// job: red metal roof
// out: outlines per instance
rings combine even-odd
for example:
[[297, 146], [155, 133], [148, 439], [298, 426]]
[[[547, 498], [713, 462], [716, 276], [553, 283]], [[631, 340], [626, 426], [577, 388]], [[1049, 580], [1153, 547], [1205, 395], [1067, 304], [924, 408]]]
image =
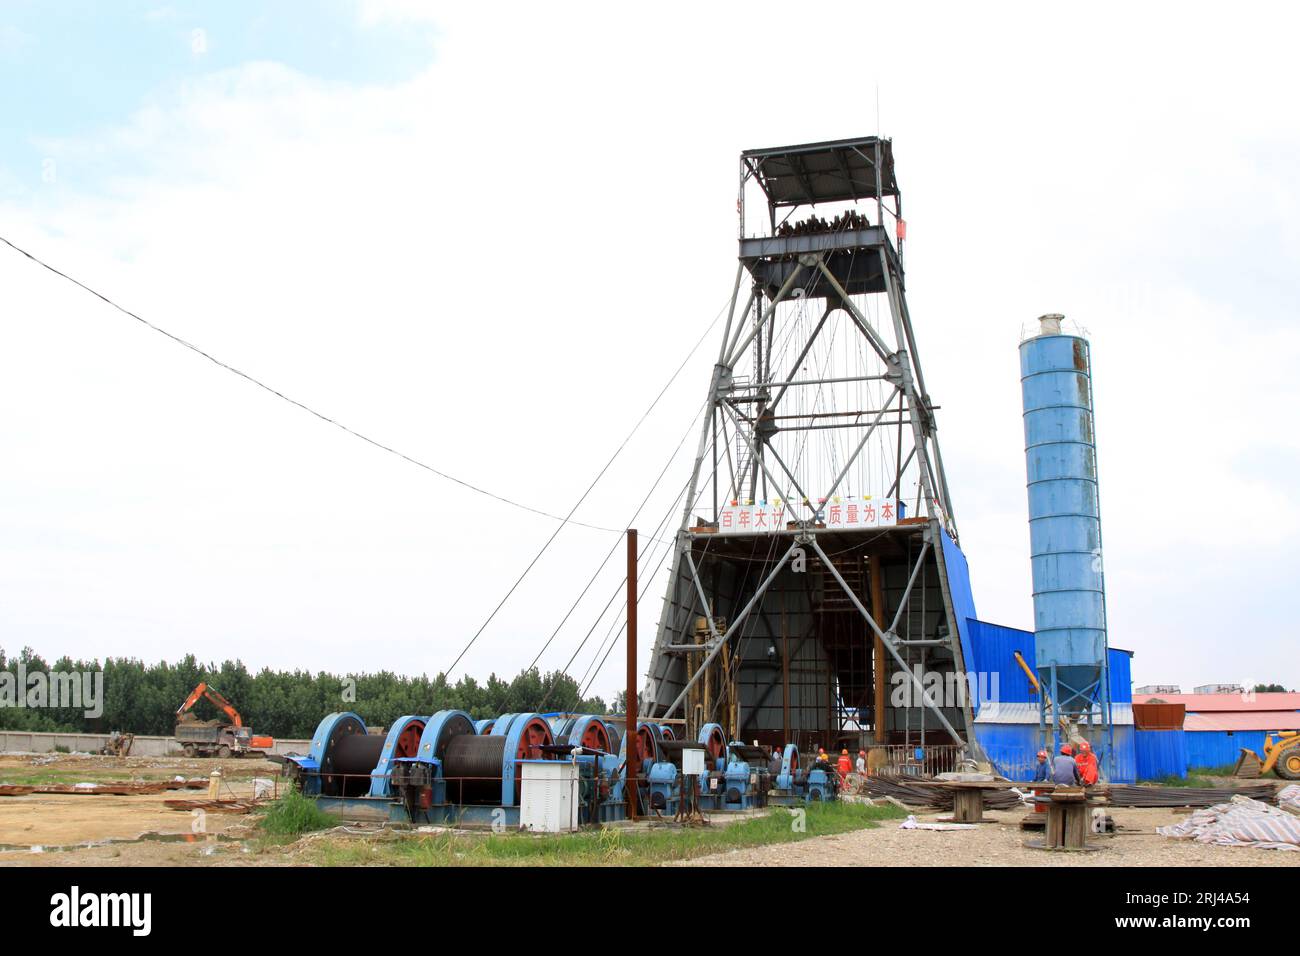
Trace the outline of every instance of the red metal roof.
[[1249, 731], [1300, 730], [1300, 712], [1292, 711], [1251, 711], [1243, 712], [1190, 713], [1185, 716], [1183, 725], [1184, 731]]
[[1159, 702], [1173, 704], [1183, 704], [1188, 714], [1211, 712], [1254, 712], [1295, 711], [1300, 710], [1300, 693], [1252, 693], [1248, 694], [1230, 693], [1226, 694], [1168, 694], [1138, 695], [1134, 697], [1134, 703], [1148, 703]]

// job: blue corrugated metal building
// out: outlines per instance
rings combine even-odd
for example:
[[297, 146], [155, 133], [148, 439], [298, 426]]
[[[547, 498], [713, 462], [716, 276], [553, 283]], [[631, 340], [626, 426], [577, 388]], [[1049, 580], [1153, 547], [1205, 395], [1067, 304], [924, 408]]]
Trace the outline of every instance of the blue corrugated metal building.
[[1186, 733], [1186, 768], [1216, 768], [1236, 763], [1241, 748], [1249, 748], [1262, 755], [1267, 731], [1259, 730], [1241, 730], [1237, 731], [1199, 731]]
[[1292, 692], [1235, 692], [1231, 693], [1148, 693], [1138, 696], [1138, 704], [1186, 710], [1180, 724], [1185, 735], [1186, 757], [1185, 769], [1192, 771], [1232, 766], [1243, 748], [1262, 755], [1265, 739], [1270, 731], [1300, 730], [1300, 694]]
[[[1031, 694], [1031, 686], [1027, 676], [1013, 656], [1018, 650], [1031, 670], [1036, 670], [1035, 639], [1032, 632], [972, 619], [967, 620], [967, 628], [971, 636], [973, 670], [989, 675], [989, 686], [996, 691], [998, 700], [1005, 702], [1037, 702], [1037, 697]], [[1132, 704], [1131, 662], [1132, 653], [1118, 648], [1109, 648], [1110, 688], [1112, 704]], [[996, 676], [996, 688], [992, 682]]]
[[1188, 765], [1188, 735], [1182, 730], [1135, 730], [1136, 777], [1140, 780], [1152, 780], [1170, 776], [1186, 778]]
[[[1031, 671], [1036, 671], [1035, 638], [1032, 632], [969, 618], [966, 622], [971, 647], [969, 667], [979, 675], [990, 699], [979, 701], [975, 726], [976, 735], [986, 755], [1002, 775], [1015, 779], [1027, 779], [1032, 775], [1039, 746], [1039, 706], [1026, 674], [1015, 660], [1015, 652], [1019, 651]], [[1138, 776], [1136, 741], [1132, 720], [1131, 652], [1110, 647], [1109, 659], [1114, 745], [1114, 782], [1134, 782]]]
[[[968, 565], [965, 555], [945, 530], [941, 529], [942, 555], [948, 577], [950, 594], [957, 623], [958, 635], [964, 658], [969, 662], [976, 656], [971, 626], [976, 614]], [[972, 708], [978, 712], [981, 690], [975, 686], [972, 690]], [[968, 668], [978, 670], [969, 663]]]

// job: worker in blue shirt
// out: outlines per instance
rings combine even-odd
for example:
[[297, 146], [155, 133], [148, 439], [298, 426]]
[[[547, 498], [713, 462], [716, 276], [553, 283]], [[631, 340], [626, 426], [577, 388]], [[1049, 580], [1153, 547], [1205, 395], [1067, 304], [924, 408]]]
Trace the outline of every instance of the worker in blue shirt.
[[1059, 755], [1054, 758], [1052, 766], [1051, 780], [1058, 785], [1067, 786], [1081, 786], [1081, 779], [1078, 766], [1073, 756], [1073, 746], [1067, 743], [1061, 745]]
[[1031, 782], [1044, 782], [1048, 781], [1050, 768], [1047, 759], [1048, 755], [1046, 750], [1040, 750], [1037, 754], [1037, 761]]

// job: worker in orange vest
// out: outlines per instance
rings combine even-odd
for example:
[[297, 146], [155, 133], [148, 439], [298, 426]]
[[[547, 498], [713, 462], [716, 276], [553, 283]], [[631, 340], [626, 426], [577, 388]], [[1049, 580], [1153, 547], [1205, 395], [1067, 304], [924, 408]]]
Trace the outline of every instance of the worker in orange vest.
[[1079, 748], [1079, 753], [1076, 758], [1079, 774], [1083, 785], [1088, 786], [1096, 784], [1099, 778], [1099, 770], [1096, 756], [1092, 753], [1090, 745], [1087, 741], [1081, 741]]
[[853, 767], [852, 762], [847, 749], [842, 750], [837, 762], [837, 770], [839, 774], [842, 788], [846, 784], [848, 774], [852, 772]]

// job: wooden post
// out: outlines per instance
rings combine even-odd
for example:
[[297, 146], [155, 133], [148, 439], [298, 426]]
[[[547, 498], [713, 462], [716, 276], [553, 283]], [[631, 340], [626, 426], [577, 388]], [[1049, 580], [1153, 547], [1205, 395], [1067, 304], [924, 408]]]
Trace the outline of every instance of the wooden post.
[[637, 815], [638, 780], [641, 768], [638, 749], [637, 626], [637, 529], [627, 529], [627, 627], [626, 698], [625, 702], [626, 724], [625, 730], [627, 795], [628, 815], [629, 820], [635, 820]]
[[1044, 844], [1048, 849], [1083, 849], [1086, 845], [1090, 815], [1090, 809], [1083, 794], [1068, 793], [1054, 793], [1048, 808]]
[[957, 788], [954, 793], [954, 804], [953, 821], [964, 823], [978, 823], [983, 821], [983, 794], [980, 789], [972, 788]]

